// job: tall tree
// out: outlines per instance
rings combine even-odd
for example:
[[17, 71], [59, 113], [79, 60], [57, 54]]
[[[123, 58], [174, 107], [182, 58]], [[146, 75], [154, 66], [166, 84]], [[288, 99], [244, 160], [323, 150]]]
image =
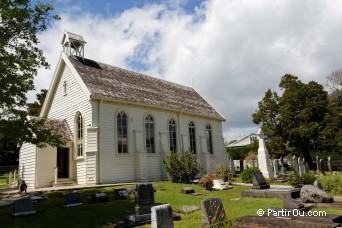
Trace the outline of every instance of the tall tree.
[[[258, 124], [262, 122], [262, 127], [266, 135], [272, 139], [272, 137], [276, 137], [280, 142], [285, 147], [293, 153], [298, 155], [302, 155], [306, 160], [311, 168], [313, 168], [313, 164], [310, 153], [316, 151], [320, 146], [320, 133], [326, 124], [325, 119], [328, 112], [328, 103], [327, 94], [322, 85], [312, 81], [307, 84], [301, 82], [298, 77], [287, 74], [282, 77], [279, 87], [284, 91], [281, 97], [274, 92], [268, 91], [261, 103], [259, 101], [259, 108], [252, 116], [254, 122]], [[273, 97], [277, 97], [277, 102], [269, 102], [273, 100], [268, 98], [273, 92]]]
[[0, 138], [6, 136], [10, 140], [17, 141], [18, 143], [29, 142], [42, 146], [47, 143], [51, 145], [60, 145], [61, 141], [59, 137], [51, 135], [50, 129], [40, 130], [45, 120], [37, 121], [28, 121], [25, 109], [27, 100], [26, 95], [27, 92], [34, 89], [34, 85], [33, 80], [37, 73], [38, 68], [48, 68], [48, 64], [45, 59], [42, 51], [37, 47], [38, 42], [37, 33], [46, 30], [49, 23], [55, 19], [59, 19], [58, 15], [52, 15], [53, 5], [40, 2], [32, 6], [29, 0], [1, 0], [0, 3], [0, 96]]
[[45, 100], [47, 94], [47, 90], [46, 89], [42, 89], [41, 92], [36, 94], [37, 101], [35, 101], [32, 103], [27, 103], [27, 105], [28, 115], [33, 116], [39, 116], [40, 113]]

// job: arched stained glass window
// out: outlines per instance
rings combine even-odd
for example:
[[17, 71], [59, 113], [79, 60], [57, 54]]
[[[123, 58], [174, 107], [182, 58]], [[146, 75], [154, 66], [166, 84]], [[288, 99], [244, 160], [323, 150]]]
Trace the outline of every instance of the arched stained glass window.
[[174, 119], [170, 119], [169, 122], [168, 127], [169, 125], [169, 137], [170, 151], [175, 152], [177, 149], [177, 143], [176, 128], [176, 124]]
[[154, 121], [151, 115], [147, 115], [145, 119], [145, 137], [146, 149], [148, 153], [155, 153], [155, 147], [154, 130]]
[[196, 141], [195, 126], [193, 122], [191, 121], [189, 124], [189, 135], [190, 145], [190, 149], [192, 153], [196, 154]]
[[117, 118], [117, 139], [118, 153], [128, 153], [128, 138], [127, 121], [127, 117], [126, 113], [122, 111], [123, 112], [118, 113]]

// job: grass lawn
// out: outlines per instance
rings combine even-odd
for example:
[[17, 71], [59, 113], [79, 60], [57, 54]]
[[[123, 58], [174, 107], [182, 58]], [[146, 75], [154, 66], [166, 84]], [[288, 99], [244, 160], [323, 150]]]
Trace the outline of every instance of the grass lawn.
[[[54, 192], [44, 193], [45, 199], [41, 202], [35, 204], [35, 209], [38, 210], [38, 214], [25, 217], [17, 217], [15, 218], [11, 216], [12, 208], [8, 208], [0, 209], [0, 227], [74, 227], [107, 227], [105, 222], [114, 220], [134, 213], [134, 197], [132, 194], [129, 200], [115, 200], [113, 187], [90, 189], [78, 191], [81, 195], [83, 205], [78, 207], [63, 208], [63, 192]], [[247, 215], [256, 215], [256, 212], [259, 208], [265, 210], [271, 206], [283, 207], [283, 201], [278, 199], [241, 198], [241, 191], [251, 187], [237, 186], [230, 190], [206, 192], [200, 186], [192, 184], [176, 184], [169, 182], [156, 182], [152, 184], [156, 190], [155, 197], [155, 204], [161, 204], [170, 203], [174, 211], [183, 206], [188, 205], [195, 205], [200, 206], [201, 200], [212, 197], [216, 197], [222, 200], [228, 218], [232, 219]], [[181, 215], [181, 221], [175, 221], [175, 227], [198, 227], [201, 222], [201, 211], [185, 215]], [[106, 192], [110, 198], [110, 202], [95, 204], [90, 204], [90, 196], [96, 192]], [[203, 196], [195, 196], [180, 194], [180, 189], [185, 186], [191, 186], [198, 193], [203, 193]], [[320, 209], [335, 214], [342, 214], [342, 210], [334, 210]], [[143, 227], [150, 227], [150, 225], [146, 225]]]

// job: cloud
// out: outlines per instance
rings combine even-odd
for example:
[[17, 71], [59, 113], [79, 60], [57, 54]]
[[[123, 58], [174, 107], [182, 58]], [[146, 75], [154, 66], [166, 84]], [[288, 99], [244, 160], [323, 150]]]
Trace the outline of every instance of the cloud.
[[190, 86], [193, 80], [193, 87], [208, 101], [226, 117], [227, 121], [224, 125], [224, 136], [227, 141], [256, 131], [257, 126], [252, 123], [251, 115], [257, 108], [257, 104], [262, 98], [266, 89], [278, 90], [278, 85], [282, 76], [287, 73], [297, 75], [304, 83], [312, 80], [323, 83], [326, 76], [333, 70], [341, 67], [340, 61], [342, 30], [342, 13], [342, 2], [338, 1], [250, 0], [229, 1], [225, 0], [210, 0], [204, 2], [192, 12], [185, 11], [182, 7], [187, 1], [174, 0], [167, 3], [153, 4], [127, 9], [119, 14], [107, 17], [89, 12], [80, 12], [76, 15], [67, 12], [61, 15], [62, 20], [39, 35], [41, 47], [52, 66], [51, 71], [40, 71], [36, 81], [37, 88], [47, 88], [49, 84], [60, 53], [62, 49], [59, 43], [64, 29], [82, 35], [87, 41], [85, 52], [86, 57], [110, 64], [135, 70], [174, 82]]

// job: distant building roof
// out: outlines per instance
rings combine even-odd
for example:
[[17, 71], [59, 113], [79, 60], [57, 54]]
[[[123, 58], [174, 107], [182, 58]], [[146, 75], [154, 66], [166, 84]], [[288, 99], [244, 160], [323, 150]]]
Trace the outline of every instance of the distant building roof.
[[240, 147], [244, 147], [258, 140], [257, 134], [253, 133], [251, 134], [250, 134], [238, 140], [237, 141], [226, 146], [228, 148]]
[[226, 119], [219, 113], [192, 88], [173, 83], [124, 69], [112, 66], [91, 60], [77, 57], [73, 57], [69, 59], [91, 93], [91, 97], [95, 98], [106, 99], [117, 101], [126, 102], [166, 109], [185, 112], [222, 120]]

